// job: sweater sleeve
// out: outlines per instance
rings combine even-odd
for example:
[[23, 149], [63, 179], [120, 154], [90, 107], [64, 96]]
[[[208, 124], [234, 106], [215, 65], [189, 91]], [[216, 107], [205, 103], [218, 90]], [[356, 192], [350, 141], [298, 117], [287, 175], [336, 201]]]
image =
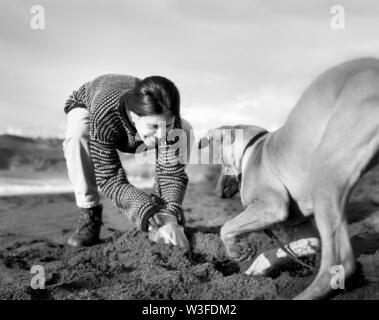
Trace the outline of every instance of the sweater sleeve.
[[88, 102], [86, 99], [87, 95], [86, 94], [86, 83], [79, 88], [79, 89], [72, 92], [72, 93], [65, 102], [64, 111], [66, 114], [73, 109], [79, 107], [83, 108], [87, 108], [88, 106]]
[[169, 138], [158, 146], [156, 160], [156, 175], [154, 187], [154, 194], [155, 194], [163, 199], [165, 207], [170, 213], [176, 216], [180, 224], [184, 225], [185, 221], [182, 206], [188, 182], [188, 177], [185, 171], [185, 164], [181, 160], [181, 156], [180, 152], [181, 150], [179, 141]]
[[[148, 228], [148, 220], [152, 215], [158, 211], [162, 204], [157, 201], [157, 198], [146, 193], [133, 186], [127, 179], [116, 148], [115, 138], [117, 135], [114, 128], [105, 122], [102, 121], [95, 129], [91, 130], [90, 145], [91, 156], [93, 161], [97, 184], [102, 192], [116, 204], [119, 208], [123, 210], [128, 218], [135, 223], [138, 229], [146, 232]], [[109, 118], [110, 123], [115, 119]]]

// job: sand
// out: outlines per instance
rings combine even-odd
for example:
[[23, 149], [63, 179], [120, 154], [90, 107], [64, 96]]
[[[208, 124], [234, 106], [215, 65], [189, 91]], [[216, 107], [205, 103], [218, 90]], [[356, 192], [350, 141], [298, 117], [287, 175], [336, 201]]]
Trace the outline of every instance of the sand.
[[[310, 284], [315, 275], [313, 271], [295, 263], [290, 263], [267, 277], [253, 277], [243, 274], [241, 266], [227, 258], [218, 235], [220, 228], [225, 221], [238, 214], [242, 209], [238, 195], [234, 199], [220, 200], [212, 194], [213, 180], [210, 184], [204, 180], [189, 185], [184, 204], [187, 226], [186, 231], [191, 243], [191, 253], [167, 245], [150, 243], [146, 234], [137, 231], [111, 203], [104, 199], [104, 227], [102, 233], [102, 243], [90, 248], [74, 249], [64, 244], [76, 225], [77, 215], [73, 194], [54, 194], [0, 197], [0, 299], [290, 299]], [[355, 276], [347, 282], [346, 289], [336, 291], [330, 299], [379, 299], [379, 169], [365, 177], [352, 196], [348, 211], [350, 223], [350, 233], [359, 268]], [[42, 265], [45, 271], [46, 281], [44, 290], [35, 290], [31, 288], [32, 275], [30, 271], [33, 265]], [[251, 236], [259, 252], [275, 245], [263, 232]], [[278, 229], [278, 235], [284, 234], [286, 230]], [[312, 263], [317, 266], [319, 262], [318, 256]]]

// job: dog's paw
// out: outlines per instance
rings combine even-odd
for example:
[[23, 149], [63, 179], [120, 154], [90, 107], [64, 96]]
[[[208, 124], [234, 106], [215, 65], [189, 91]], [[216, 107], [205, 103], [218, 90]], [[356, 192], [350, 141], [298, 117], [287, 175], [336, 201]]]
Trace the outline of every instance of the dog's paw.
[[253, 259], [257, 253], [257, 249], [255, 245], [251, 242], [249, 240], [245, 235], [235, 237], [221, 237], [227, 254], [231, 259], [239, 262]]

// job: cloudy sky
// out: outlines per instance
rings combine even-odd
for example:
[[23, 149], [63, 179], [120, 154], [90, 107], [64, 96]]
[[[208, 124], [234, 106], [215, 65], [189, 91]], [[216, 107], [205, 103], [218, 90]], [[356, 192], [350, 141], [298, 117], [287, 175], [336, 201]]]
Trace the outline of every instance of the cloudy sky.
[[[62, 136], [64, 129], [63, 105], [67, 96], [85, 82], [105, 73], [123, 73], [141, 77], [157, 74], [171, 78], [179, 87], [182, 97], [182, 113], [197, 129], [205, 129], [224, 124], [247, 123], [261, 125], [273, 130], [283, 124], [290, 109], [315, 76], [327, 68], [343, 61], [362, 56], [379, 56], [379, 2], [374, 0], [355, 1], [303, 0], [142, 0], [106, 1], [82, 0], [0, 0], [0, 131], [27, 135]], [[332, 5], [342, 5], [345, 10], [345, 30], [331, 29]], [[38, 4], [45, 9], [45, 30], [31, 29], [32, 6]]]

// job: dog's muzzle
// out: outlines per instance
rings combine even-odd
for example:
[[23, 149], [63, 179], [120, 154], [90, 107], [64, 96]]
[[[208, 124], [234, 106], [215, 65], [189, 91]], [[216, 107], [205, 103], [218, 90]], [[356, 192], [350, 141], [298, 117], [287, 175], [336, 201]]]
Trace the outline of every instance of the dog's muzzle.
[[234, 176], [230, 175], [225, 175], [221, 174], [216, 186], [215, 191], [216, 196], [220, 197], [221, 198], [230, 198], [234, 196], [239, 190], [240, 186], [240, 182], [238, 178]]

